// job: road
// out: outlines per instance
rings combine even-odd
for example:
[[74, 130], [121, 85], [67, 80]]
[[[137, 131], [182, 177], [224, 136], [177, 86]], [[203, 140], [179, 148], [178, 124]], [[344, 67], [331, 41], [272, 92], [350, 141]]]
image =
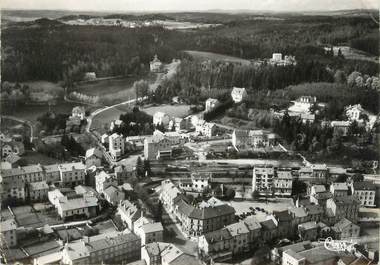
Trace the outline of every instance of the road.
[[34, 130], [32, 122], [18, 118], [13, 116], [5, 115], [1, 115], [1, 118], [13, 120], [21, 123], [25, 124], [30, 127], [30, 141], [33, 142], [34, 138]]
[[[164, 74], [159, 74], [154, 82], [150, 84], [149, 85], [151, 91], [155, 91], [158, 86], [162, 83], [164, 79], [168, 79], [172, 77], [176, 72], [178, 65], [179, 67], [180, 61], [175, 61], [170, 64], [166, 65], [165, 68], [168, 71]], [[98, 109], [91, 113], [89, 117], [88, 116], [87, 121], [86, 132], [90, 132], [91, 127], [93, 118], [103, 112], [119, 106], [131, 104], [136, 102], [136, 98], [134, 98], [114, 105], [108, 106]], [[148, 99], [146, 98], [148, 97], [141, 97], [143, 98], [138, 98], [139, 101]]]

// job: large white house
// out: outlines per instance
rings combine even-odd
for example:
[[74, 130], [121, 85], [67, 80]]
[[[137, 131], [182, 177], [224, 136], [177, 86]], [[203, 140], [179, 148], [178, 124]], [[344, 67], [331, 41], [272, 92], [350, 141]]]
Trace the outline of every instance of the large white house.
[[150, 63], [150, 71], [153, 72], [160, 72], [162, 69], [163, 65], [161, 61], [159, 60], [157, 55], [155, 55], [153, 59]]
[[235, 103], [239, 103], [246, 99], [248, 95], [246, 89], [244, 88], [233, 87], [232, 92], [231, 90], [231, 95], [232, 99]]

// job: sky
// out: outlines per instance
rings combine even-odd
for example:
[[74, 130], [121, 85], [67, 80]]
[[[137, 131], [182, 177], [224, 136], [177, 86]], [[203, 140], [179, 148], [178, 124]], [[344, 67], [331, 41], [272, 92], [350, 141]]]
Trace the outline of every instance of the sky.
[[135, 11], [192, 11], [213, 10], [217, 9], [222, 10], [241, 10], [264, 11], [315, 11], [336, 10], [366, 8], [364, 9], [374, 8], [379, 9], [379, 0], [0, 0], [0, 4], [2, 8], [11, 9], [43, 9], [54, 10], [58, 9], [69, 10], [92, 11], [118, 11], [122, 12]]

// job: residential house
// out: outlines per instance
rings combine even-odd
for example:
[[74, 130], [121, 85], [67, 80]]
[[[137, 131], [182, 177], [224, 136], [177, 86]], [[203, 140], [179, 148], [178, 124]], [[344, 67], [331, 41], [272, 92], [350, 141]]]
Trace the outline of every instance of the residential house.
[[174, 212], [179, 220], [181, 227], [182, 231], [186, 234], [190, 236], [198, 236], [221, 228], [234, 222], [235, 218], [235, 209], [232, 207], [224, 203], [215, 205], [204, 202], [196, 206], [189, 204], [183, 197], [179, 196], [178, 197], [175, 202]]
[[181, 194], [181, 190], [176, 187], [170, 179], [166, 179], [161, 182], [161, 192], [159, 197], [164, 206], [167, 210], [168, 212], [172, 213], [174, 210], [174, 201], [176, 197], [180, 194]]
[[235, 103], [239, 103], [246, 99], [248, 96], [246, 89], [244, 88], [233, 87], [232, 92], [231, 90], [231, 95], [232, 99]]
[[109, 152], [113, 159], [115, 160], [119, 158], [123, 155], [125, 154], [125, 139], [123, 136], [116, 133], [114, 133], [108, 137], [109, 147]]
[[245, 148], [251, 148], [262, 147], [273, 146], [277, 144], [278, 136], [275, 134], [268, 131], [262, 130], [235, 130], [232, 134], [232, 144], [237, 150]]
[[296, 252], [290, 249], [283, 252], [282, 265], [305, 265], [310, 264], [317, 265], [321, 264], [326, 265], [335, 265], [338, 255], [337, 253], [326, 249], [323, 245], [318, 247], [316, 247], [304, 250], [305, 251]]
[[0, 224], [0, 228], [1, 236], [0, 245], [3, 249], [17, 247], [18, 243], [17, 236], [17, 224], [14, 219], [7, 219], [9, 220], [2, 221]]
[[101, 162], [103, 157], [103, 153], [99, 148], [95, 147], [87, 150], [85, 155], [85, 159], [86, 167], [88, 168], [92, 166], [100, 167], [101, 166]]
[[96, 73], [94, 72], [86, 72], [84, 76], [84, 80], [87, 81], [91, 81], [96, 80]]
[[169, 125], [170, 119], [169, 115], [165, 113], [161, 112], [155, 112], [153, 116], [153, 123], [155, 126], [160, 125], [164, 125], [162, 126], [167, 127]]
[[123, 121], [119, 119], [115, 119], [117, 120], [112, 121], [110, 125], [110, 130], [112, 133], [114, 129], [119, 128], [123, 125]]
[[125, 193], [118, 187], [113, 185], [109, 185], [108, 187], [104, 189], [103, 194], [104, 194], [104, 198], [111, 204], [115, 206], [118, 205], [119, 202], [125, 199]]
[[155, 73], [160, 72], [162, 71], [163, 65], [161, 61], [159, 60], [157, 55], [156, 54], [151, 62], [150, 60], [150, 71]]
[[96, 175], [95, 178], [95, 188], [98, 193], [101, 194], [104, 192], [107, 187], [112, 186], [110, 185], [116, 186], [118, 185], [118, 181], [117, 181], [116, 177], [112, 176], [108, 174], [104, 171], [102, 171]]
[[307, 222], [309, 219], [308, 215], [305, 208], [303, 207], [292, 207], [290, 208], [289, 209], [289, 214], [291, 215], [292, 219], [292, 227], [294, 231], [298, 226], [299, 224]]
[[67, 265], [92, 264], [120, 264], [123, 262], [131, 262], [140, 259], [140, 249], [141, 245], [140, 240], [135, 234], [127, 232], [111, 232], [90, 237], [86, 237], [82, 240], [65, 244], [62, 251], [62, 263]]
[[350, 185], [351, 191], [351, 192], [354, 196], [360, 200], [360, 204], [363, 206], [368, 207], [376, 207], [376, 186], [372, 183], [368, 181], [364, 181], [360, 182], [355, 182]]
[[64, 186], [68, 187], [70, 186], [75, 187], [73, 186], [84, 184], [86, 171], [86, 167], [83, 163], [79, 162], [74, 162], [76, 163], [72, 163], [60, 164], [58, 167], [60, 175], [60, 183]]
[[191, 129], [192, 125], [190, 117], [185, 117], [187, 118], [175, 118], [174, 120], [174, 124], [175, 130], [176, 132], [183, 131], [187, 131]]
[[288, 108], [289, 113], [290, 112], [302, 114], [300, 113], [306, 113], [306, 114], [310, 113], [310, 109], [313, 105], [317, 103], [317, 101], [316, 97], [310, 96], [301, 96], [301, 97], [294, 101], [292, 101], [293, 105]]
[[14, 199], [24, 201], [26, 197], [25, 190], [25, 184], [26, 184], [24, 176], [24, 171], [20, 168], [14, 168], [10, 169], [2, 169], [1, 171], [0, 178], [2, 186], [2, 194], [1, 198], [2, 200], [9, 199]]
[[58, 214], [63, 220], [71, 219], [79, 217], [83, 217], [88, 218], [96, 216], [98, 204], [98, 200], [95, 196], [88, 194], [83, 194], [85, 195], [72, 198], [68, 198], [67, 196], [59, 197], [58, 202], [56, 206]]
[[203, 264], [197, 257], [190, 254], [185, 253], [174, 245], [166, 243], [161, 242], [157, 243], [152, 243], [142, 248], [141, 252], [142, 258], [146, 265], [179, 265], [183, 264], [190, 265], [199, 265]]
[[350, 122], [355, 121], [359, 124], [364, 124], [368, 130], [372, 129], [377, 119], [377, 116], [365, 110], [360, 104], [355, 104], [357, 105], [350, 105], [345, 108], [345, 114]]
[[332, 228], [335, 238], [339, 239], [354, 238], [358, 238], [360, 234], [360, 227], [349, 220], [345, 218], [344, 218], [332, 226]]
[[[20, 166], [20, 162], [21, 158], [19, 155], [12, 153], [5, 157], [5, 158], [3, 162], [1, 162], [2, 166], [1, 168], [3, 169], [10, 168], [15, 168], [19, 166]], [[4, 164], [7, 164], [6, 168], [5, 166], [4, 168]]]
[[351, 122], [349, 121], [331, 121], [330, 125], [333, 129], [334, 130], [334, 134], [339, 134], [343, 136], [347, 136]]
[[79, 118], [80, 120], [84, 120], [86, 115], [85, 114], [85, 108], [81, 106], [77, 106], [73, 108], [72, 111], [71, 117], [74, 118]]
[[227, 226], [226, 227], [233, 239], [233, 243], [231, 245], [232, 255], [237, 255], [235, 254], [247, 252], [250, 250], [249, 244], [251, 242], [249, 241], [250, 237], [250, 232], [247, 227], [245, 223], [243, 221], [239, 221], [241, 222], [234, 223]]
[[141, 249], [141, 260], [145, 261], [145, 265], [162, 265], [161, 261], [162, 257], [162, 254], [166, 248], [167, 248], [172, 245], [170, 243], [158, 242], [152, 242], [154, 243], [149, 243], [144, 245]]
[[323, 192], [319, 192], [312, 195], [310, 195], [310, 202], [315, 204], [318, 205], [322, 206], [324, 209], [326, 206], [326, 204], [327, 200], [333, 197], [333, 194], [331, 192], [327, 191]]
[[326, 192], [326, 187], [324, 185], [314, 184], [316, 185], [312, 185], [310, 188], [309, 195], [312, 196], [316, 195], [317, 193], [321, 193]]
[[300, 118], [302, 122], [302, 123], [306, 124], [307, 123], [311, 124], [315, 122], [315, 114], [307, 113], [302, 113], [300, 114]]
[[336, 197], [328, 199], [326, 203], [326, 207], [330, 210], [337, 221], [343, 218], [346, 218], [353, 222], [357, 222], [358, 218], [358, 213], [361, 201], [354, 196], [342, 196], [340, 197]]
[[134, 229], [134, 224], [142, 215], [142, 213], [140, 209], [133, 203], [127, 200], [125, 200], [120, 202], [117, 209], [117, 213], [120, 217], [123, 222], [129, 229], [133, 231]]
[[179, 188], [184, 191], [189, 192], [194, 192], [201, 193], [206, 190], [209, 186], [209, 179], [211, 179], [207, 176], [204, 176], [200, 174], [193, 173], [192, 175], [191, 173], [191, 178], [183, 178], [179, 180]]
[[326, 165], [327, 164], [313, 164], [311, 168], [312, 168], [312, 177], [314, 182], [322, 183], [326, 183], [328, 178], [328, 169]]
[[316, 222], [314, 221], [310, 221], [298, 225], [298, 234], [301, 239], [301, 240], [305, 241], [306, 240], [314, 241], [317, 240], [318, 236], [318, 226]]
[[212, 98], [208, 98], [205, 102], [205, 112], [209, 112], [211, 111], [219, 105], [221, 103], [216, 99]]
[[172, 154], [172, 148], [171, 143], [166, 137], [164, 138], [157, 136], [153, 136], [144, 140], [144, 158], [149, 160], [153, 160], [163, 158], [170, 158]]
[[347, 183], [341, 183], [335, 182], [337, 183], [332, 183], [330, 186], [330, 191], [333, 195], [335, 197], [343, 196], [347, 196], [348, 194], [348, 187]]
[[43, 201], [47, 199], [48, 191], [49, 191], [49, 187], [46, 182], [47, 181], [42, 181], [38, 182], [35, 182], [29, 183], [29, 197], [31, 201]]
[[114, 174], [119, 184], [121, 183], [125, 183], [127, 180], [136, 176], [136, 170], [135, 166], [134, 166], [129, 163], [127, 164], [119, 165], [114, 168]]
[[204, 120], [200, 120], [197, 124], [195, 128], [195, 131], [201, 135], [207, 137], [211, 137], [216, 135], [217, 129], [217, 128], [215, 123], [211, 123], [207, 122]]
[[227, 228], [223, 228], [218, 230], [207, 233], [199, 237], [198, 243], [198, 247], [202, 255], [211, 257], [213, 260], [221, 262], [230, 260], [232, 257], [232, 249], [233, 239], [228, 229]]
[[312, 248], [311, 242], [306, 240], [306, 241], [299, 242], [294, 244], [288, 245], [281, 247], [275, 247], [271, 252], [271, 260], [276, 264], [282, 264], [282, 260], [283, 254], [285, 251], [290, 250], [294, 251], [295, 253], [303, 251]]
[[22, 156], [25, 152], [25, 148], [23, 143], [21, 142], [15, 141], [11, 140], [13, 141], [7, 142], [0, 141], [1, 153], [1, 157], [4, 158], [11, 154], [16, 154], [14, 155]]
[[47, 183], [50, 183], [56, 186], [59, 186], [61, 180], [59, 166], [58, 164], [51, 164], [53, 165], [48, 165], [44, 166], [44, 172], [45, 178]]
[[142, 233], [140, 235], [141, 240], [141, 244], [144, 245], [155, 242], [159, 242], [163, 241], [163, 232], [164, 230], [162, 225], [161, 222], [157, 222], [153, 223], [150, 223], [142, 225], [141, 229]]
[[261, 232], [261, 236], [262, 234], [261, 240], [264, 242], [268, 242], [276, 238], [277, 238], [277, 225], [273, 218], [270, 218], [266, 220], [261, 222], [260, 221], [261, 228], [262, 226]]
[[317, 222], [321, 221], [322, 218], [324, 214], [324, 210], [323, 206], [319, 205], [315, 205], [311, 204], [309, 205], [304, 205], [305, 210], [308, 216], [308, 220]]

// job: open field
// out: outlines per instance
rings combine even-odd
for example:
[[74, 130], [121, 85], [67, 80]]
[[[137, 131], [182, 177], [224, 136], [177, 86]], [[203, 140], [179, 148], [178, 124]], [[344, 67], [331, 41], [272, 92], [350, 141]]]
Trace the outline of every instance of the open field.
[[188, 105], [161, 105], [157, 106], [151, 106], [141, 109], [143, 111], [153, 116], [155, 112], [161, 111], [167, 114], [171, 117], [184, 117], [188, 115], [189, 115], [190, 106]]
[[236, 63], [240, 63], [244, 65], [249, 65], [251, 62], [248, 60], [236, 57], [220, 54], [210, 52], [206, 52], [189, 50], [185, 50], [184, 52], [190, 55], [196, 59], [204, 60], [223, 61]]
[[378, 58], [363, 51], [357, 50], [359, 49], [352, 48], [348, 46], [335, 46], [333, 47], [334, 55], [337, 56], [338, 54], [339, 48], [346, 59], [361, 60], [369, 61], [373, 62], [378, 63]]
[[[2, 114], [6, 115], [10, 115], [18, 118], [30, 121], [34, 124], [36, 122], [38, 117], [45, 113], [49, 111], [49, 106], [47, 105], [26, 105], [22, 106], [17, 106], [16, 108], [9, 106], [3, 106], [2, 109]], [[61, 101], [56, 104], [57, 105], [52, 105], [50, 106], [50, 110], [55, 112], [56, 113], [71, 113], [73, 107], [74, 107], [80, 104], [78, 104]]]
[[132, 106], [126, 105], [119, 105], [121, 106], [114, 107], [100, 113], [95, 116], [92, 121], [91, 128], [93, 128], [97, 130], [102, 133], [105, 132], [104, 127], [105, 124], [109, 125], [112, 121], [119, 118], [121, 114], [124, 114], [131, 109], [129, 108], [134, 106], [130, 105]]

